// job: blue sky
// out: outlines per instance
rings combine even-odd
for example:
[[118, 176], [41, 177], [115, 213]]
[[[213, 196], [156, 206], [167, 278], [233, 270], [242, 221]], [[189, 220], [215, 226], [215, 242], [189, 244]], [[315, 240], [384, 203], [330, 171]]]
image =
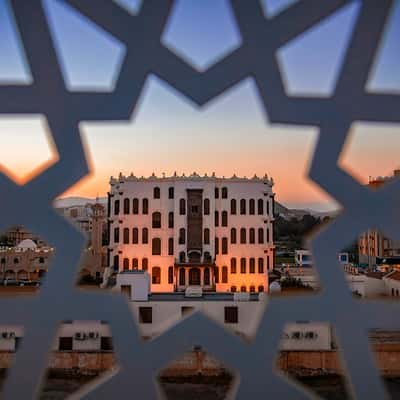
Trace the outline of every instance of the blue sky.
[[[94, 176], [72, 192], [92, 195], [96, 187], [101, 194], [106, 190], [108, 175], [135, 170], [145, 174], [177, 171], [188, 173], [195, 169], [229, 175], [226, 165], [239, 169], [233, 172], [241, 175], [262, 174], [266, 171], [281, 179], [275, 188], [283, 201], [290, 205], [300, 205], [320, 207], [333, 206], [333, 201], [304, 179], [308, 161], [317, 133], [314, 129], [270, 126], [263, 115], [252, 80], [247, 80], [199, 111], [163, 82], [150, 78], [142, 95], [142, 100], [135, 119], [129, 124], [86, 124], [83, 130], [94, 170]], [[98, 27], [57, 0], [44, 0], [46, 10], [67, 85], [72, 90], [77, 88], [111, 90], [125, 53], [125, 46]], [[281, 49], [277, 55], [282, 71], [286, 78], [286, 90], [292, 94], [308, 93], [328, 96], [333, 90], [338, 70], [359, 9], [359, 3], [355, 1]], [[163, 35], [162, 42], [201, 69], [206, 68], [222, 56], [241, 44], [241, 38], [227, 0], [177, 0]], [[357, 127], [353, 147], [344, 163], [364, 181], [368, 176], [389, 173], [391, 168], [397, 167], [397, 157], [392, 151], [399, 148], [398, 129], [394, 126], [373, 125]], [[368, 90], [385, 91], [400, 91], [400, 2], [396, 1], [387, 31], [368, 84]], [[30, 83], [30, 75], [8, 5], [8, 0], [0, 0], [0, 82]], [[5, 166], [12, 169], [30, 168], [26, 163], [27, 155], [20, 161], [7, 156], [20, 141], [22, 135], [30, 137], [28, 153], [42, 154], [33, 163], [41, 162], [50, 156], [35, 120], [32, 129], [18, 127], [9, 121], [5, 124], [0, 122], [0, 133], [8, 154], [1, 154]], [[263, 0], [266, 16], [270, 18], [295, 0]], [[123, 143], [124, 154], [111, 151], [109, 143], [111, 134]], [[135, 13], [140, 3], [135, 0], [117, 0]], [[288, 189], [289, 184], [300, 185], [302, 192], [296, 201], [296, 193]], [[296, 159], [302, 170], [289, 165], [289, 159]], [[115, 171], [102, 165], [108, 157]], [[229, 157], [237, 160], [233, 166], [223, 161]], [[388, 147], [382, 146], [382, 137], [387, 139]], [[155, 158], [148, 162], [149, 153], [155, 153]], [[371, 161], [371, 153], [377, 158], [377, 163]], [[280, 159], [275, 158], [279, 149]], [[212, 145], [212, 153], [207, 143]]]

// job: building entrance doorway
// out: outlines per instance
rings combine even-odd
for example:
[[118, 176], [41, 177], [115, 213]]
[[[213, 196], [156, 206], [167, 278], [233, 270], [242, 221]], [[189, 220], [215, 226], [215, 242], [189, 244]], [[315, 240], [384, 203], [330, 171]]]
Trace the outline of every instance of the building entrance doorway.
[[191, 268], [189, 271], [189, 285], [199, 285], [201, 284], [200, 273], [200, 269], [198, 268]]

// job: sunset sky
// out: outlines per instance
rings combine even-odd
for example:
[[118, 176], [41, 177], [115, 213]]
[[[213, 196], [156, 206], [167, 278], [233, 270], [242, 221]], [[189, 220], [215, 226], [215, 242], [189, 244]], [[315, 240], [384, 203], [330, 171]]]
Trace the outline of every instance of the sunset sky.
[[[271, 125], [262, 109], [253, 81], [249, 78], [200, 109], [163, 82], [150, 76], [141, 95], [141, 101], [130, 123], [82, 123], [82, 135], [85, 142], [93, 171], [92, 175], [65, 194], [93, 197], [106, 195], [110, 175], [129, 174], [132, 170], [136, 175], [167, 174], [214, 173], [227, 177], [236, 174], [241, 176], [268, 175], [274, 177], [277, 200], [292, 207], [308, 207], [322, 210], [335, 207], [335, 203], [305, 178], [308, 164], [318, 133], [317, 129]], [[71, 90], [78, 87], [110, 89], [124, 55], [124, 45], [56, 0], [45, 0], [46, 8], [66, 81]], [[288, 92], [330, 95], [334, 86], [337, 72], [359, 8], [357, 2], [343, 8], [333, 16], [280, 50], [277, 56], [286, 79]], [[182, 0], [177, 2], [163, 37], [164, 43], [200, 68], [206, 68], [221, 55], [240, 45], [240, 35], [234, 23], [228, 0]], [[399, 166], [400, 129], [397, 125], [356, 123], [354, 133], [341, 162], [365, 183], [370, 176], [386, 175]], [[44, 134], [44, 119], [39, 116], [29, 116], [19, 120], [7, 117], [0, 117], [1, 152], [0, 163], [22, 181], [26, 175], [53, 157]], [[400, 2], [397, 1], [368, 86], [369, 90], [400, 92]], [[24, 60], [6, 0], [0, 0], [0, 82], [29, 82], [30, 72]], [[269, 16], [294, 0], [264, 0]], [[137, 1], [118, 0], [133, 7]]]

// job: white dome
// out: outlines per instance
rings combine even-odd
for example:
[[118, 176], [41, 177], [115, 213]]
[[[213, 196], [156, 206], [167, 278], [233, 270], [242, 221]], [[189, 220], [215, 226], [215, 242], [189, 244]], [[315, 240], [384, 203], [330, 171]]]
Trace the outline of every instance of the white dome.
[[29, 239], [24, 239], [26, 240], [22, 240], [16, 247], [21, 250], [32, 250], [37, 248], [37, 246], [35, 242], [33, 240]]
[[272, 282], [269, 286], [270, 293], [274, 293], [281, 292], [281, 286], [279, 282], [277, 281], [273, 281], [275, 282]]

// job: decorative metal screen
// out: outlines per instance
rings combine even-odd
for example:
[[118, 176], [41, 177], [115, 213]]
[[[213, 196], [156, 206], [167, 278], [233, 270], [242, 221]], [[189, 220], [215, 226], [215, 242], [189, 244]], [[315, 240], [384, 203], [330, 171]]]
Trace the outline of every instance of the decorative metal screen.
[[[3, 85], [0, 89], [0, 113], [5, 114], [42, 114], [46, 117], [59, 157], [58, 161], [25, 185], [19, 186], [2, 174], [0, 178], [1, 197], [0, 224], [1, 231], [13, 224], [21, 224], [45, 238], [57, 250], [49, 273], [39, 295], [29, 298], [1, 299], [0, 324], [23, 324], [26, 334], [4, 388], [4, 399], [32, 398], [36, 396], [45, 373], [49, 352], [59, 323], [63, 320], [107, 320], [111, 327], [119, 369], [80, 395], [96, 399], [121, 397], [154, 398], [157, 390], [156, 371], [182, 352], [199, 342], [211, 353], [240, 375], [236, 394], [238, 398], [305, 398], [310, 396], [275, 373], [274, 365], [283, 326], [286, 322], [300, 320], [329, 321], [334, 325], [353, 395], [361, 399], [380, 399], [387, 396], [368, 343], [367, 330], [373, 328], [400, 329], [400, 304], [371, 301], [357, 301], [350, 293], [343, 272], [337, 265], [337, 253], [360, 233], [373, 226], [380, 229], [393, 239], [400, 240], [400, 182], [396, 179], [377, 192], [370, 191], [338, 167], [338, 159], [352, 123], [356, 121], [400, 122], [400, 96], [368, 92], [365, 87], [387, 19], [394, 0], [363, 0], [333, 95], [327, 98], [287, 96], [275, 54], [279, 48], [346, 4], [345, 0], [301, 0], [274, 17], [267, 20], [259, 0], [232, 0], [231, 4], [243, 41], [241, 46], [203, 72], [198, 71], [164, 46], [159, 40], [173, 4], [172, 0], [144, 0], [139, 13], [133, 16], [111, 0], [64, 0], [126, 45], [127, 51], [114, 90], [108, 93], [89, 91], [69, 91], [64, 80], [41, 0], [10, 0], [33, 78], [30, 85]], [[270, 123], [319, 126], [319, 136], [309, 173], [311, 178], [343, 206], [343, 212], [331, 223], [315, 235], [310, 243], [323, 289], [319, 294], [294, 298], [274, 298], [269, 300], [262, 317], [256, 338], [250, 343], [244, 342], [201, 314], [197, 314], [183, 321], [155, 340], [142, 342], [127, 302], [121, 295], [106, 293], [84, 293], [75, 288], [78, 264], [84, 243], [84, 237], [52, 208], [53, 200], [89, 172], [79, 130], [80, 121], [129, 120], [136, 106], [145, 81], [149, 74], [155, 74], [201, 107], [246, 77], [253, 77]]]

